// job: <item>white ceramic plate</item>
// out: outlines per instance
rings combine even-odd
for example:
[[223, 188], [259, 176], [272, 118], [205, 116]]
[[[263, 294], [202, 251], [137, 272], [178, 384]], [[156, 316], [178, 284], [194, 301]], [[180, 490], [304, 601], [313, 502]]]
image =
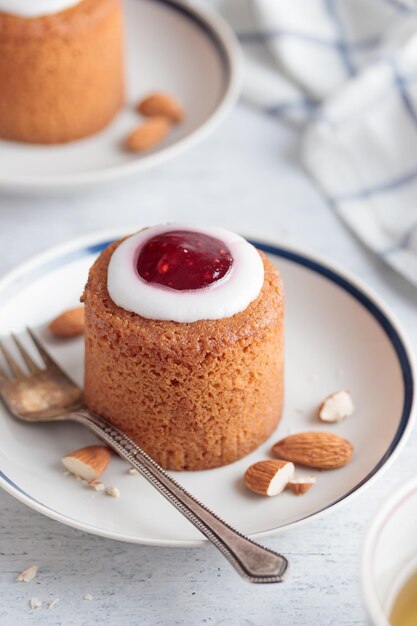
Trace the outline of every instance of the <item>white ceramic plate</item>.
[[387, 499], [376, 517], [372, 520], [365, 538], [362, 557], [362, 585], [367, 606], [372, 622], [375, 626], [389, 626], [389, 616], [396, 598], [402, 587], [417, 570], [417, 536], [415, 531], [417, 516], [417, 479], [413, 478], [394, 493]]
[[[177, 473], [176, 478], [201, 500], [240, 530], [253, 536], [268, 535], [311, 518], [350, 498], [372, 480], [398, 453], [410, 430], [413, 400], [413, 368], [407, 343], [391, 313], [362, 283], [326, 263], [286, 247], [257, 242], [271, 257], [282, 273], [287, 295], [286, 398], [284, 416], [276, 433], [254, 453], [234, 464], [210, 471]], [[0, 405], [0, 484], [10, 493], [33, 508], [59, 521], [86, 531], [116, 539], [146, 544], [184, 546], [204, 543], [199, 532], [191, 525], [142, 478], [127, 474], [125, 462], [115, 457], [104, 475], [104, 483], [120, 488], [121, 497], [117, 500], [91, 490], [72, 478], [63, 476], [60, 460], [64, 453], [95, 441], [94, 435], [80, 426], [72, 424], [32, 426], [15, 421]], [[55, 315], [78, 302], [90, 264], [107, 243], [123, 233], [108, 232], [52, 249], [21, 267], [0, 282], [0, 335], [22, 330], [25, 325], [35, 326], [55, 357], [81, 385], [83, 369], [83, 339], [57, 341], [48, 336], [44, 325]], [[357, 408], [355, 414], [340, 424], [327, 426], [334, 432], [348, 438], [356, 450], [349, 466], [332, 472], [309, 472], [317, 475], [317, 484], [302, 498], [285, 493], [275, 498], [263, 498], [247, 492], [242, 483], [242, 475], [250, 463], [269, 457], [271, 443], [293, 431], [324, 430], [315, 415], [317, 406], [326, 395], [340, 388], [349, 388]]]
[[[137, 173], [171, 158], [200, 141], [211, 132], [230, 110], [239, 92], [240, 58], [239, 47], [232, 32], [224, 21], [215, 14], [195, 8], [180, 0], [124, 0], [126, 37], [127, 104], [122, 111], [107, 128], [95, 136], [61, 146], [38, 146], [0, 140], [0, 189], [21, 192], [68, 190], [106, 182]], [[140, 97], [154, 90], [171, 92], [185, 105], [186, 119], [172, 131], [168, 139], [154, 149], [140, 155], [127, 152], [120, 146], [128, 133], [141, 121], [134, 108]]]

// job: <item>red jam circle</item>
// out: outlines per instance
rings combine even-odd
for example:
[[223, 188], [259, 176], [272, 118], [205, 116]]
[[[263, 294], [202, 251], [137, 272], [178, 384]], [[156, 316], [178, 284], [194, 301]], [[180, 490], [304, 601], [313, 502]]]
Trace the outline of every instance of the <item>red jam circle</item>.
[[233, 258], [227, 246], [220, 240], [206, 234], [193, 231], [173, 230], [155, 236], [148, 240], [140, 251], [136, 265], [139, 274], [146, 282], [155, 283], [177, 290], [194, 290], [206, 287], [223, 278], [229, 271], [233, 263]]

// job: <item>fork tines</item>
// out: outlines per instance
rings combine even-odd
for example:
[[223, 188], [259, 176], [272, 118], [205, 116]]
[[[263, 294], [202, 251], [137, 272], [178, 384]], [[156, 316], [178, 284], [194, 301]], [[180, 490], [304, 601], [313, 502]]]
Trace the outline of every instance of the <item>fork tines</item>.
[[[50, 369], [61, 370], [52, 357], [47, 351], [30, 328], [26, 328], [27, 331], [46, 369]], [[43, 370], [33, 359], [20, 340], [12, 332], [11, 338], [23, 360], [30, 374], [36, 374]], [[19, 379], [25, 378], [27, 374], [18, 363], [0, 339], [0, 350], [8, 367], [12, 373], [14, 378]], [[0, 364], [0, 380], [11, 378]]]

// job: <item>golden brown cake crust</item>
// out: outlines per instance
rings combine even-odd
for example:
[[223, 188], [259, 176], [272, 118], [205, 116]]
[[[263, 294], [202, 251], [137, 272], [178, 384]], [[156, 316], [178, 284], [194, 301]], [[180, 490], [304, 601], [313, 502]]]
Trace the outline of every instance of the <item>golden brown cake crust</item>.
[[90, 135], [100, 130], [108, 124], [121, 107], [123, 100], [123, 41], [121, 0], [83, 0], [71, 8], [55, 14], [34, 18], [26, 18], [0, 13], [0, 138], [35, 143], [57, 143], [66, 142]]
[[104, 416], [134, 439], [158, 462], [168, 469], [204, 469], [229, 463], [249, 453], [268, 437], [278, 424], [282, 409], [284, 352], [284, 299], [282, 282], [274, 265], [261, 253], [265, 270], [264, 284], [259, 297], [242, 312], [229, 318], [182, 323], [144, 319], [115, 305], [107, 292], [107, 268], [112, 253], [120, 241], [105, 250], [91, 268], [84, 295], [86, 318], [85, 400], [90, 409]]

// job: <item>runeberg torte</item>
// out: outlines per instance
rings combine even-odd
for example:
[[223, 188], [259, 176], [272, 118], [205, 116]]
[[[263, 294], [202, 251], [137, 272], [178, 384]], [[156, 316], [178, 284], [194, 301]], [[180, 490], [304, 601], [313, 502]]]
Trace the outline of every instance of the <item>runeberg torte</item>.
[[85, 401], [88, 407], [106, 418], [137, 442], [153, 458], [164, 467], [173, 470], [200, 470], [228, 464], [251, 452], [272, 433], [280, 419], [283, 397], [284, 343], [284, 290], [278, 271], [269, 259], [238, 235], [219, 229], [167, 225], [148, 229], [107, 247], [92, 266], [84, 293], [86, 321], [85, 336]]

